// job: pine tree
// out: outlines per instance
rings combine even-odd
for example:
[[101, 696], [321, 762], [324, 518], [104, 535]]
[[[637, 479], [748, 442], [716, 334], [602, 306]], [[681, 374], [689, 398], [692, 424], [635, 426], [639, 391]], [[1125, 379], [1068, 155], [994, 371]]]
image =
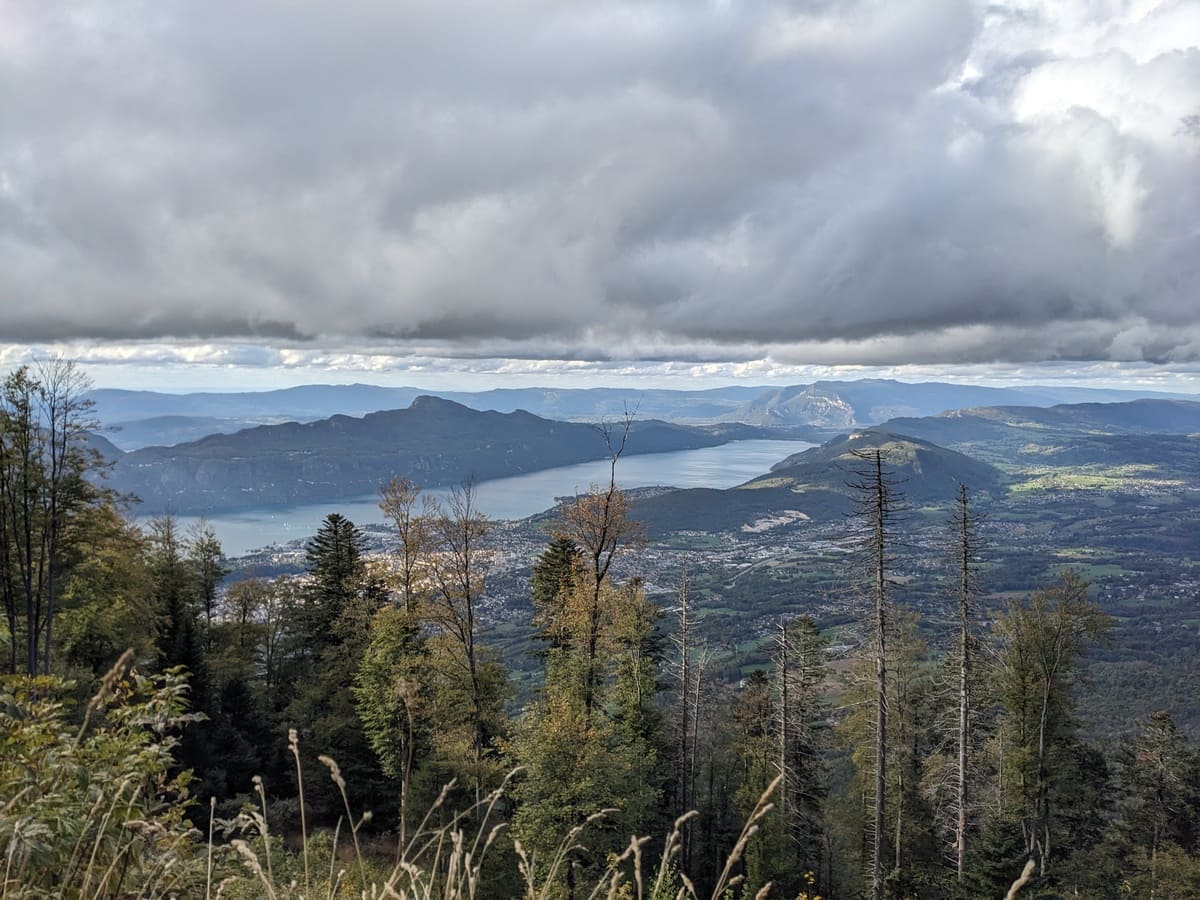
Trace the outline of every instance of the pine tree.
[[203, 678], [205, 663], [199, 632], [195, 584], [187, 563], [188, 545], [179, 532], [178, 522], [169, 516], [151, 521], [153, 595], [158, 626], [157, 645], [157, 666], [163, 670], [183, 666], [192, 674], [191, 688], [194, 701]]
[[1125, 742], [1116, 757], [1121, 789], [1121, 829], [1130, 846], [1142, 850], [1146, 859], [1148, 893], [1154, 894], [1159, 880], [1159, 860], [1164, 851], [1171, 847], [1196, 852], [1200, 833], [1200, 784], [1193, 782], [1196, 754], [1188, 746], [1169, 712], [1157, 711], [1148, 718], [1141, 732]]
[[[153, 520], [150, 524], [152, 600], [156, 615], [156, 666], [160, 672], [183, 668], [188, 676], [189, 710], [211, 723], [220, 720], [219, 703], [212, 689], [210, 674], [200, 635], [196, 586], [186, 561], [187, 543], [180, 535], [176, 520], [168, 516]], [[224, 771], [216, 768], [210, 724], [192, 723], [184, 730], [178, 755], [181, 768], [191, 768], [204, 779], [196, 793], [203, 798], [222, 792], [225, 785]]]
[[302, 640], [306, 647], [315, 648], [328, 644], [333, 638], [333, 625], [345, 608], [364, 589], [364, 539], [357, 526], [340, 514], [333, 513], [326, 516], [321, 526], [306, 548], [306, 557], [311, 581], [304, 619], [301, 624]]
[[578, 590], [584, 576], [583, 561], [579, 546], [571, 537], [556, 534], [534, 564], [531, 576], [531, 598], [534, 612], [532, 624], [536, 627], [535, 637], [551, 649], [563, 649], [568, 638], [565, 623], [557, 612]]
[[857, 515], [863, 559], [867, 567], [867, 591], [871, 605], [871, 648], [874, 664], [874, 773], [871, 797], [870, 854], [871, 889], [874, 900], [882, 900], [884, 889], [884, 837], [886, 826], [886, 793], [888, 773], [888, 741], [887, 715], [888, 705], [887, 644], [890, 608], [890, 570], [895, 539], [895, 525], [901, 499], [895, 488], [899, 482], [885, 467], [886, 449], [853, 450], [855, 457], [865, 465], [855, 473], [857, 479], [850, 485], [857, 495]]
[[292, 726], [299, 732], [301, 745], [309, 751], [304, 779], [314, 817], [335, 817], [341, 802], [325, 772], [310, 762], [317, 754], [335, 758], [348, 784], [353, 800], [366, 805], [367, 798], [388, 796], [381, 792], [385, 782], [354, 705], [352, 687], [362, 656], [369, 642], [372, 617], [386, 599], [378, 577], [365, 565], [363, 536], [355, 524], [338, 513], [328, 514], [306, 550], [310, 581], [305, 585], [296, 621], [288, 624], [289, 652], [279, 675], [277, 696], [286, 704], [281, 714], [280, 732]]

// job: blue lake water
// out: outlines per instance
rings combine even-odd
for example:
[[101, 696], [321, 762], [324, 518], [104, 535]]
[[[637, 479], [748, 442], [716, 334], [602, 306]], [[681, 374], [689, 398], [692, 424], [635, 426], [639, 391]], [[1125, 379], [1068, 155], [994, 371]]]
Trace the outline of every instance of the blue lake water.
[[[657, 486], [729, 488], [767, 472], [774, 463], [813, 444], [796, 441], [768, 440], [745, 440], [709, 448], [622, 457], [617, 468], [617, 481], [622, 488]], [[360, 498], [281, 508], [266, 508], [211, 515], [207, 519], [221, 541], [225, 554], [232, 557], [275, 544], [312, 536], [327, 513], [338, 512], [360, 525], [384, 522], [375, 494]], [[588, 490], [594, 484], [606, 484], [609, 476], [608, 462], [602, 460], [480, 482], [477, 486], [477, 508], [493, 519], [521, 519], [553, 507], [555, 498]], [[440, 498], [449, 493], [449, 488], [433, 488], [426, 492]], [[188, 526], [193, 520], [181, 518], [181, 525]]]

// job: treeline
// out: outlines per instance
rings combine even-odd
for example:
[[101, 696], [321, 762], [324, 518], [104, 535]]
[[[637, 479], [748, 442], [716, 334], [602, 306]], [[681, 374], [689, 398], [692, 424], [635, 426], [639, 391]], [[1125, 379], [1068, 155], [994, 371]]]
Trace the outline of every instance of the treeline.
[[[861, 646], [834, 660], [818, 623], [800, 614], [778, 622], [770, 664], [728, 679], [729, 655], [705, 641], [685, 576], [667, 609], [649, 600], [639, 579], [615, 579], [614, 560], [633, 570], [645, 537], [615, 479], [623, 435], [608, 431], [613, 478], [563, 504], [529, 584], [541, 681], [534, 695], [520, 705], [483, 627], [493, 546], [469, 485], [437, 504], [404, 477], [382, 486], [380, 502], [394, 533], [388, 554], [370, 558], [355, 524], [331, 513], [308, 545], [305, 576], [224, 582], [227, 572], [216, 537], [202, 525], [184, 535], [169, 517], [140, 530], [124, 519], [122, 500], [96, 487], [81, 376], [67, 362], [11, 373], [0, 396], [0, 584], [4, 593], [8, 676], [0, 710], [0, 850], [52, 887], [56, 871], [46, 836], [75, 819], [49, 801], [82, 784], [78, 809], [100, 808], [99, 758], [141, 761], [113, 780], [159, 799], [157, 806], [128, 805], [167, 834], [184, 834], [184, 814], [203, 832], [249, 807], [285, 842], [333, 828], [382, 860], [434, 826], [502, 822], [474, 895], [523, 896], [535, 882], [546, 897], [587, 897], [615, 866], [633, 876], [630, 836], [677, 834], [658, 896], [895, 897], [1002, 897], [1019, 881], [1022, 897], [1200, 897], [1200, 754], [1163, 711], [1115, 747], [1090, 745], [1078, 730], [1075, 686], [1087, 648], [1107, 639], [1113, 623], [1090, 601], [1086, 584], [1071, 573], [1000, 612], [984, 609], [976, 569], [987, 536], [962, 489], [946, 528], [947, 603], [959, 624], [949, 653], [931, 651], [915, 615], [897, 602], [894, 574], [903, 553], [903, 497], [881, 452], [864, 453], [854, 477], [861, 509], [848, 526], [847, 576], [862, 587]], [[202, 859], [204, 842], [193, 835], [169, 853]], [[105, 720], [97, 710], [122, 702], [138, 712]], [[275, 842], [275, 866], [284, 870], [289, 852]], [[638, 851], [650, 858], [665, 849], [652, 841]], [[135, 670], [159, 674], [160, 693]], [[189, 717], [178, 706], [185, 672]]]

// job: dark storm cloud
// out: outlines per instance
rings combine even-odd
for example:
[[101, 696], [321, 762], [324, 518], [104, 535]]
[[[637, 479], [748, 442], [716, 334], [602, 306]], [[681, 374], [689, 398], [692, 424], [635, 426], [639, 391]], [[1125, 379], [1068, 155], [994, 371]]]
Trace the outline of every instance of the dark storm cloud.
[[1078, 359], [1199, 360], [1200, 137], [1200, 13], [1193, 2], [841, 2], [431, 3], [192, 0], [67, 4], [6, 0], [0, 37], [0, 342], [154, 338], [247, 339], [351, 347], [359, 340], [415, 353], [576, 359], [781, 359], [824, 364]]

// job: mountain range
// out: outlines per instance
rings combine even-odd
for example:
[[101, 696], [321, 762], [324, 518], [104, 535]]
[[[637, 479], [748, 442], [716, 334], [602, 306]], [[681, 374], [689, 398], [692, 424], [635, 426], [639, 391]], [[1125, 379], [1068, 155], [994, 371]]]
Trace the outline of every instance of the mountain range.
[[523, 410], [544, 418], [590, 422], [620, 418], [628, 408], [641, 419], [658, 419], [684, 424], [739, 422], [770, 427], [807, 428], [811, 436], [880, 423], [896, 417], [924, 417], [952, 410], [995, 405], [1045, 407], [1063, 403], [1126, 401], [1141, 397], [1190, 399], [1182, 395], [1067, 387], [1000, 388], [935, 382], [909, 383], [878, 379], [856, 381], [824, 381], [788, 387], [736, 386], [694, 391], [616, 388], [572, 389], [517, 388], [474, 392], [427, 392], [416, 388], [363, 385], [311, 385], [264, 392], [167, 394], [158, 392], [103, 389], [90, 392], [95, 416], [109, 439], [123, 450], [193, 441], [214, 433], [232, 433], [248, 427], [292, 421], [307, 422], [339, 415], [353, 416], [408, 407], [419, 395], [432, 394], [480, 411], [512, 412]]
[[773, 466], [771, 472], [727, 490], [686, 490], [648, 496], [638, 501], [637, 514], [655, 532], [682, 530], [720, 531], [807, 520], [824, 520], [850, 512], [855, 493], [851, 486], [865, 466], [854, 451], [884, 450], [887, 469], [897, 479], [908, 502], [917, 505], [940, 505], [951, 501], [959, 483], [984, 496], [1039, 482], [1048, 473], [1069, 473], [1074, 482], [1116, 486], [1136, 479], [1200, 485], [1200, 401], [1139, 400], [1122, 403], [1082, 403], [1047, 408], [1027, 407], [975, 408], [926, 417], [904, 417], [835, 437], [820, 446], [791, 455]]

